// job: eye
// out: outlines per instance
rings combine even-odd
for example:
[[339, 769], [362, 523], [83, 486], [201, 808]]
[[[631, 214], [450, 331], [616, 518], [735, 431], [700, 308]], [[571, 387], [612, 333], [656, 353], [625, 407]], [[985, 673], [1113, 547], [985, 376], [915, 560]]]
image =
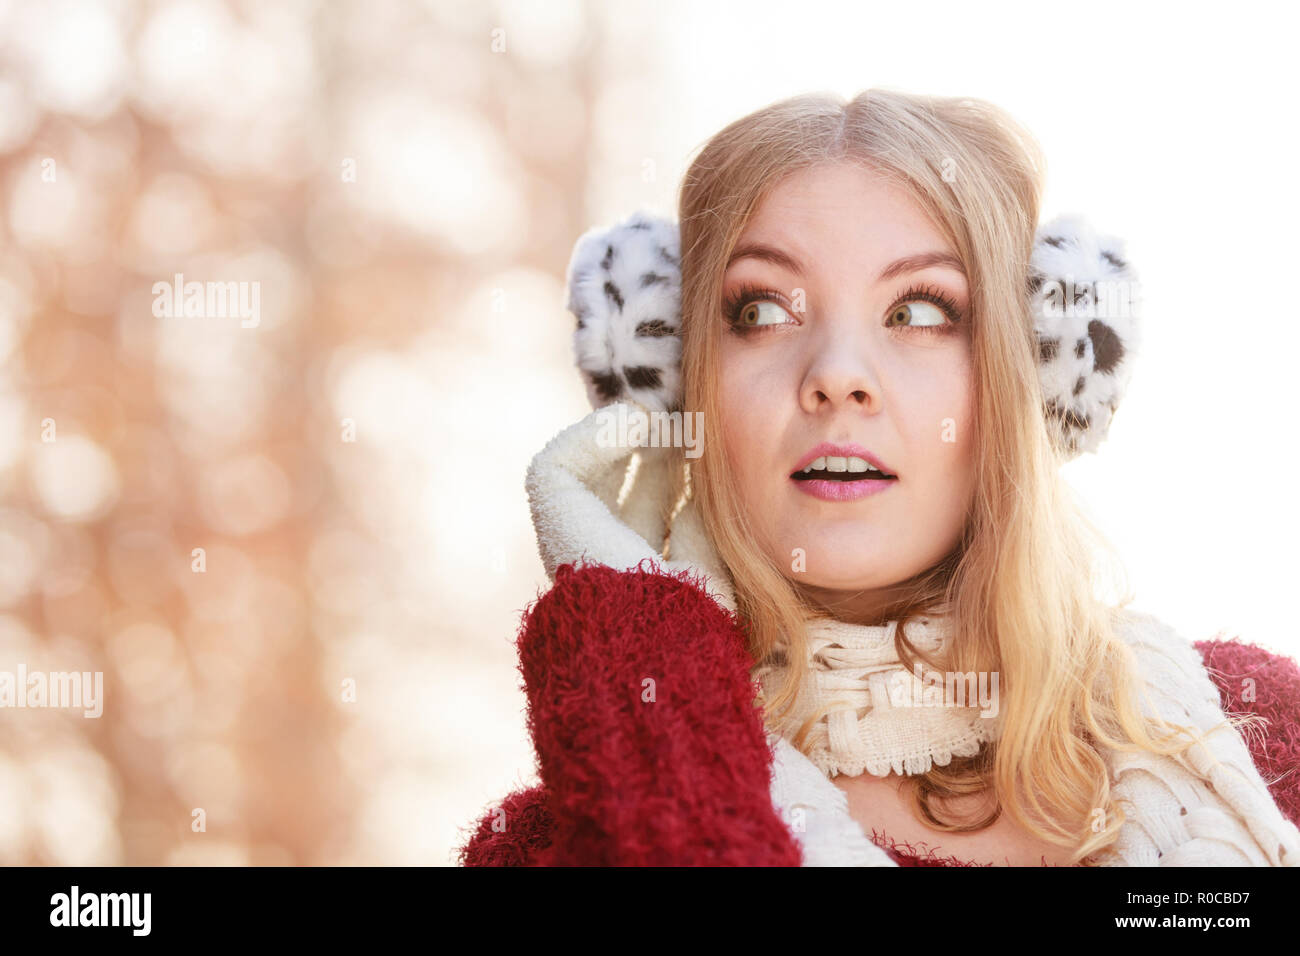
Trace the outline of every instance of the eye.
[[732, 293], [726, 296], [722, 304], [724, 316], [731, 331], [743, 336], [762, 328], [771, 328], [786, 325], [798, 325], [797, 321], [792, 319], [784, 304], [787, 300], [784, 294], [774, 289], [742, 282]]
[[892, 310], [886, 320], [886, 326], [943, 326], [949, 324], [950, 320], [941, 308], [930, 303], [922, 301], [912, 301], [899, 304]]
[[951, 296], [938, 287], [927, 285], [914, 285], [901, 295], [887, 311], [885, 326], [892, 329], [914, 329], [922, 335], [944, 335], [957, 332], [965, 328], [967, 319]]
[[783, 308], [774, 302], [766, 300], [756, 300], [748, 303], [740, 311], [737, 318], [737, 324], [743, 327], [748, 327], [783, 324], [788, 320]]

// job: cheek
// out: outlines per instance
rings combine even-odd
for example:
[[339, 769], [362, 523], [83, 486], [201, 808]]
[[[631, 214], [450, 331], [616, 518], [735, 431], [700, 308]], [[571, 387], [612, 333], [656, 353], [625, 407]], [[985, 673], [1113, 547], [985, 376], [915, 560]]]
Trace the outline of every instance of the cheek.
[[901, 368], [893, 383], [892, 395], [910, 459], [927, 467], [918, 469], [924, 476], [928, 495], [946, 487], [949, 491], [965, 485], [967, 474], [973, 469], [975, 442], [974, 396], [972, 371], [965, 353], [955, 351], [942, 361], [936, 361], [937, 356], [926, 356], [928, 361]]
[[934, 398], [926, 404], [926, 425], [933, 441], [937, 436], [940, 467], [931, 473], [947, 492], [945, 498], [956, 508], [963, 508], [974, 479], [976, 440], [973, 373], [966, 355], [958, 355], [952, 363], [945, 364], [941, 374], [931, 384], [929, 393]]
[[766, 405], [776, 393], [772, 388], [762, 388], [763, 369], [750, 357], [740, 352], [730, 352], [724, 348], [719, 364], [718, 394], [723, 420], [714, 435], [720, 435], [727, 451], [728, 462], [750, 474], [761, 474], [757, 467], [757, 459], [766, 444], [765, 431], [771, 429], [774, 409]]

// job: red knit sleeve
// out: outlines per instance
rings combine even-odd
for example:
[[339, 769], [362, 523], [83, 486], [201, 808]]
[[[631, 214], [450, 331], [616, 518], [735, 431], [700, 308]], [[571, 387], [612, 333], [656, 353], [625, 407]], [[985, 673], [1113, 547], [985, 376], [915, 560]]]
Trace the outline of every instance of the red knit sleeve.
[[562, 565], [557, 570], [553, 587], [526, 612], [517, 644], [528, 707], [527, 722], [553, 821], [550, 844], [537, 853], [537, 865], [800, 865], [799, 847], [770, 802], [771, 761], [743, 634], [735, 617], [710, 597], [687, 571], [671, 575], [644, 561], [635, 569], [621, 572], [603, 565]]
[[1210, 676], [1219, 691], [1221, 706], [1225, 712], [1259, 714], [1268, 719], [1268, 727], [1262, 732], [1243, 733], [1255, 764], [1283, 816], [1300, 826], [1300, 667], [1293, 659], [1235, 639], [1229, 641], [1214, 639], [1194, 643]]
[[469, 838], [458, 852], [458, 863], [465, 867], [496, 866], [528, 866], [534, 864], [540, 852], [551, 844], [553, 820], [547, 804], [547, 794], [541, 785], [514, 791], [498, 804], [488, 809], [478, 821]]

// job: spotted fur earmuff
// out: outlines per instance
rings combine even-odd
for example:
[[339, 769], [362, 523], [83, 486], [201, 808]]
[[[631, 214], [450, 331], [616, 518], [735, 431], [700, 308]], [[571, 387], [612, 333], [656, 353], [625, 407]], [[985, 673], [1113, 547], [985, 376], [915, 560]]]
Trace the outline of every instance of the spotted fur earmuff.
[[[1139, 337], [1137, 279], [1119, 238], [1098, 235], [1082, 217], [1067, 214], [1042, 225], [1037, 232], [1026, 283], [1038, 346], [1038, 365], [1046, 427], [1065, 461], [1099, 448], [1129, 382]], [[653, 411], [681, 410], [680, 269], [679, 230], [674, 221], [638, 212], [614, 226], [591, 228], [578, 239], [567, 270], [567, 309], [575, 315], [574, 354], [593, 408], [631, 398]]]
[[638, 212], [616, 226], [590, 228], [577, 242], [567, 270], [567, 309], [575, 315], [574, 354], [593, 408], [631, 398], [653, 411], [680, 410], [681, 394], [680, 365], [681, 352], [679, 230], [675, 222]]
[[1140, 333], [1138, 279], [1125, 254], [1122, 240], [1097, 234], [1082, 217], [1065, 214], [1038, 228], [1027, 281], [1039, 349], [1038, 368], [1048, 429], [1057, 448], [1067, 461], [1084, 452], [1095, 452], [1108, 433], [1110, 423], [1130, 381]]

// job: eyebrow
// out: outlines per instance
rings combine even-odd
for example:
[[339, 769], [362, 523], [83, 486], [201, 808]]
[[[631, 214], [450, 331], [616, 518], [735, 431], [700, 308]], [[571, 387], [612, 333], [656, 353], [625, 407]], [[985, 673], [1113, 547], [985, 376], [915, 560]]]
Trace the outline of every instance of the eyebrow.
[[[946, 267], [956, 271], [965, 277], [965, 271], [960, 259], [950, 252], [937, 250], [912, 254], [898, 259], [884, 267], [877, 277], [877, 281], [885, 281], [930, 267]], [[737, 246], [728, 260], [727, 268], [739, 260], [748, 258], [767, 262], [789, 271], [802, 278], [805, 272], [798, 260], [780, 249], [762, 243], [746, 242]]]

